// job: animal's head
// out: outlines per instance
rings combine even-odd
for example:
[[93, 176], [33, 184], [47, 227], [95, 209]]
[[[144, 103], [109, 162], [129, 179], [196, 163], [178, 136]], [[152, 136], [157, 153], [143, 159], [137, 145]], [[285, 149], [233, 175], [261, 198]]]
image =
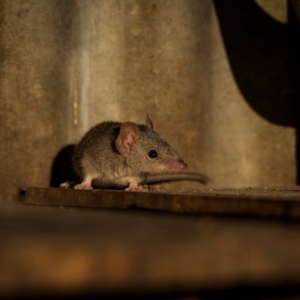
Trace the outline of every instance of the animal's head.
[[137, 125], [131, 122], [126, 122], [122, 123], [119, 134], [116, 141], [116, 146], [118, 150], [126, 159], [129, 165], [137, 171], [154, 173], [175, 171], [176, 170], [183, 170], [187, 168], [187, 164], [183, 160], [166, 141], [161, 138], [153, 129], [153, 124], [149, 116], [147, 116], [146, 125]]

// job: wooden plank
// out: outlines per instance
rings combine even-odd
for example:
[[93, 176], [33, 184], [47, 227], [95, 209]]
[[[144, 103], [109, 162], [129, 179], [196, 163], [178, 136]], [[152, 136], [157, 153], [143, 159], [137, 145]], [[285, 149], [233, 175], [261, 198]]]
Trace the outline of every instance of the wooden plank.
[[300, 224], [296, 222], [287, 223], [262, 220], [232, 218], [234, 219], [172, 214], [157, 214], [142, 212], [136, 213], [132, 211], [62, 209], [51, 207], [14, 206], [0, 208], [0, 297], [52, 296], [109, 295], [140, 295], [184, 293], [188, 295], [196, 291], [226, 289], [245, 286], [252, 288], [257, 286], [275, 288], [279, 286], [300, 286]]
[[47, 205], [102, 208], [117, 208], [121, 209], [134, 207], [139, 208], [172, 212], [178, 213], [203, 214], [233, 215], [248, 216], [300, 219], [300, 193], [297, 188], [291, 189], [260, 189], [209, 190], [204, 190], [195, 192], [163, 193], [148, 193], [102, 190], [85, 191], [79, 190], [71, 190], [55, 188], [46, 188], [30, 187], [26, 189], [26, 196], [23, 204], [40, 205]]

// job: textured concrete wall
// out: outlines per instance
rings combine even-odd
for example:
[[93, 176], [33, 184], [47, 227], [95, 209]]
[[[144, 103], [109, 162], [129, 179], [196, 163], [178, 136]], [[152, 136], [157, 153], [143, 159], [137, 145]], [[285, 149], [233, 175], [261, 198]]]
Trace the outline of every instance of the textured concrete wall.
[[50, 173], [52, 162], [60, 147], [69, 141], [69, 133], [72, 129], [72, 111], [69, 96], [69, 61], [71, 49], [76, 48], [77, 44], [72, 42], [72, 35], [75, 34], [72, 29], [73, 14], [77, 13], [72, 1], [50, 1], [46, 0], [10, 1], [1, 1], [0, 20], [1, 33], [0, 40], [1, 59], [0, 70], [0, 157], [1, 161], [0, 174], [0, 201], [9, 201], [18, 197], [20, 189], [30, 185], [44, 186], [49, 184]]
[[[205, 101], [204, 107], [205, 115], [209, 112], [210, 118], [205, 123], [206, 132], [204, 145], [205, 149], [201, 151], [205, 156], [203, 160], [206, 171], [210, 173], [218, 186], [245, 186], [288, 185], [295, 183], [296, 171], [295, 124], [289, 68], [287, 36], [287, 26], [279, 22], [251, 1], [226, 1], [214, 0], [217, 17], [211, 26], [214, 26], [211, 47], [211, 68], [212, 72], [211, 85], [211, 98]], [[285, 3], [281, 1], [282, 10], [286, 10]]]
[[[2, 202], [16, 199], [20, 188], [32, 185], [47, 186], [50, 180], [52, 162], [59, 150], [66, 145], [78, 141], [81, 135], [93, 125], [107, 119], [143, 122], [147, 113], [152, 117], [156, 130], [176, 148], [190, 165], [189, 170], [203, 172], [212, 178], [211, 187], [223, 187], [278, 185], [290, 185], [296, 183], [296, 156], [294, 120], [288, 64], [287, 43], [284, 37], [286, 26], [283, 22], [287, 9], [287, 1], [279, 1], [277, 6], [268, 7], [267, 1], [242, 1], [204, 0], [98, 0], [45, 0], [9, 1], [1, 1], [1, 19], [0, 116], [1, 127], [0, 140], [1, 176], [0, 191]], [[274, 18], [266, 13], [274, 13]], [[192, 187], [202, 187], [194, 183]]]

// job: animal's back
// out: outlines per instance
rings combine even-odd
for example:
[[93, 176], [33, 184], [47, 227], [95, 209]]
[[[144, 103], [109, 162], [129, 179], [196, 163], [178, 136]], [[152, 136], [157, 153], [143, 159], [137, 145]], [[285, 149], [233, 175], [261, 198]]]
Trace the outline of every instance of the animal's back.
[[87, 167], [98, 169], [104, 166], [102, 165], [107, 163], [109, 160], [114, 159], [112, 156], [118, 156], [117, 150], [115, 146], [115, 141], [118, 135], [120, 129], [121, 123], [119, 122], [112, 122], [108, 121], [96, 125], [88, 131], [82, 139], [75, 148], [72, 159], [75, 171], [81, 179], [84, 175], [84, 169]]

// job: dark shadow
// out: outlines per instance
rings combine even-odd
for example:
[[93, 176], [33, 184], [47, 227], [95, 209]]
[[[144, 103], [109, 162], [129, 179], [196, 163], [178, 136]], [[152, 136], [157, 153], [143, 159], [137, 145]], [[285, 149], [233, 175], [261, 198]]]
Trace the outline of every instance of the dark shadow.
[[259, 299], [274, 300], [299, 299], [300, 293], [300, 286], [296, 283], [298, 279], [290, 280], [279, 280], [273, 279], [265, 281], [261, 280], [255, 283], [246, 281], [241, 278], [232, 281], [234, 283], [220, 284], [216, 280], [215, 284], [200, 284], [201, 287], [197, 289], [194, 284], [179, 286], [172, 286], [164, 289], [160, 289], [155, 286], [154, 289], [148, 286], [146, 288], [137, 290], [131, 287], [126, 289], [111, 291], [102, 291], [98, 288], [89, 288], [84, 286], [76, 291], [72, 290], [65, 294], [58, 290], [46, 291], [37, 290], [36, 297], [33, 296], [25, 290], [22, 295], [19, 291], [14, 292], [14, 297], [1, 297], [2, 300], [11, 299], [17, 300], [22, 299], [62, 299], [69, 300], [73, 299], [114, 300], [120, 300], [127, 299], [138, 300], [142, 299], [149, 300], [174, 300], [191, 299], [214, 300], [224, 299], [241, 300], [239, 299], [252, 300]]
[[72, 145], [68, 145], [61, 149], [55, 158], [52, 165], [51, 174], [50, 187], [59, 187], [61, 183], [68, 181], [74, 181], [74, 182], [78, 181], [72, 166], [71, 156], [75, 145], [71, 144]]
[[296, 13], [292, 4], [291, 1], [288, 1], [288, 5], [289, 19], [288, 28], [289, 54], [289, 67], [292, 87], [293, 87], [295, 99], [295, 107], [296, 121], [295, 125], [297, 130], [296, 133], [297, 161], [297, 184], [300, 184], [300, 102], [299, 104], [300, 98], [300, 28], [299, 17], [297, 17]]
[[[300, 38], [299, 23], [293, 9], [291, 3], [289, 3], [289, 22], [285, 24], [278, 22], [271, 17], [253, 0], [213, 0], [218, 18], [220, 28], [232, 72], [240, 90], [245, 99], [255, 112], [264, 118], [273, 123], [284, 126], [294, 126], [299, 133], [300, 124], [298, 120], [299, 110], [298, 100], [300, 95], [299, 90], [300, 77], [299, 72], [299, 50], [298, 39]], [[297, 147], [298, 173], [298, 178], [297, 183], [300, 183], [299, 177], [300, 163], [300, 154], [299, 147]]]
[[288, 51], [288, 26], [278, 22], [265, 13], [253, 0], [214, 0], [214, 2], [227, 54], [234, 77], [241, 91], [249, 105], [260, 115], [271, 122], [281, 125], [288, 126], [295, 126], [293, 95], [288, 65], [289, 54]]

